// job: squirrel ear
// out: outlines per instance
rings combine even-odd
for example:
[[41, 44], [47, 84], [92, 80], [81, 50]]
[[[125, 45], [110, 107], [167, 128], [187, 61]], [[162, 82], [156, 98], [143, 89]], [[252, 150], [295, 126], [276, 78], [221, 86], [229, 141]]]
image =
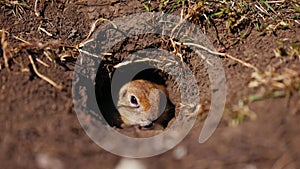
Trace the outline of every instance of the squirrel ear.
[[167, 104], [167, 98], [165, 94], [165, 93], [158, 89], [153, 89], [150, 91], [149, 98], [149, 99], [151, 107], [151, 111], [156, 113], [156, 117], [159, 117], [164, 111]]
[[119, 94], [119, 98], [120, 97], [122, 98], [126, 96], [128, 89], [128, 84], [125, 84], [125, 85], [121, 87]]

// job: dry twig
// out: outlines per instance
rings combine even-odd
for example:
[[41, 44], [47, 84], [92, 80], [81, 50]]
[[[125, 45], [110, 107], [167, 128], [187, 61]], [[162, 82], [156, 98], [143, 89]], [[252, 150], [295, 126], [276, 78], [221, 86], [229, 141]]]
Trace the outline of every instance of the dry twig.
[[3, 53], [4, 63], [5, 67], [9, 70], [8, 57], [7, 58], [8, 51], [7, 46], [8, 44], [6, 40], [5, 39], [5, 35], [6, 31], [5, 30], [1, 30], [2, 33], [1, 38], [1, 44]]
[[214, 51], [211, 50], [204, 46], [198, 44], [192, 43], [187, 43], [173, 42], [178, 45], [194, 46], [204, 50], [212, 54], [226, 57], [235, 61], [242, 64], [243, 65], [249, 68], [254, 69], [254, 71], [258, 72], [259, 71], [258, 68], [251, 64], [241, 60], [237, 58], [226, 53], [222, 53]]
[[35, 0], [34, 7], [34, 11], [36, 16], [39, 17], [39, 13], [37, 11], [37, 6], [38, 0]]
[[90, 38], [91, 36], [95, 31], [98, 25], [98, 22], [101, 21], [107, 21], [112, 24], [115, 29], [117, 29], [117, 26], [111, 21], [104, 18], [100, 18], [98, 19], [94, 22], [92, 24], [89, 32], [87, 36], [78, 46], [81, 47], [85, 45], [87, 43], [91, 41], [93, 41], [93, 39], [91, 40]]
[[33, 59], [31, 55], [29, 54], [28, 56], [31, 64], [36, 75], [42, 79], [49, 83], [53, 86], [60, 90], [63, 89], [63, 86], [59, 85], [47, 77], [42, 74], [38, 71]]

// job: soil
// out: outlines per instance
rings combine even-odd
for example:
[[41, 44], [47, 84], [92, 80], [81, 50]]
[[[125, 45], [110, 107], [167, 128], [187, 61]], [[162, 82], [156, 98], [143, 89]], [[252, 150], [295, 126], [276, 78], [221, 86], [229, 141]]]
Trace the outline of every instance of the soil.
[[[50, 168], [85, 168], [90, 169], [97, 168], [114, 169], [123, 157], [112, 154], [99, 147], [87, 136], [79, 122], [73, 106], [72, 91], [72, 81], [76, 58], [68, 58], [66, 62], [56, 61], [50, 62], [39, 48], [32, 49], [30, 53], [23, 49], [13, 55], [9, 61], [9, 70], [5, 68], [3, 56], [3, 47], [2, 45], [0, 59], [1, 66], [0, 74], [0, 168]], [[200, 119], [185, 139], [173, 149], [161, 155], [138, 160], [148, 169], [157, 168], [224, 169], [254, 169], [258, 168], [279, 169], [295, 169], [300, 168], [300, 124], [300, 96], [298, 91], [292, 90], [288, 96], [282, 97], [265, 99], [249, 103], [249, 108], [258, 116], [253, 120], [247, 119], [238, 126], [229, 125], [229, 115], [225, 113], [219, 127], [209, 140], [202, 144], [198, 144], [198, 137], [204, 121]], [[123, 16], [146, 11], [141, 2], [137, 1], [93, 0], [78, 2], [74, 0], [60, 1], [44, 1], [38, 1], [37, 10], [40, 16], [36, 16], [33, 9], [35, 1], [25, 1], [29, 6], [20, 12], [21, 16], [14, 14], [11, 7], [1, 4], [0, 21], [2, 30], [7, 30], [6, 39], [11, 49], [16, 49], [20, 43], [13, 35], [32, 43], [53, 43], [48, 47], [53, 48], [53, 52], [66, 50], [61, 46], [64, 46], [75, 56], [79, 56], [77, 52], [70, 47], [83, 42], [89, 33], [91, 25], [96, 19], [101, 17], [110, 20]], [[291, 29], [279, 30], [274, 34], [261, 35], [254, 30], [249, 36], [233, 46], [224, 50], [228, 53], [252, 64], [263, 70], [271, 64], [278, 62], [273, 50], [279, 46], [276, 41], [284, 39], [289, 42], [300, 41], [300, 26], [295, 24]], [[227, 81], [227, 93], [226, 108], [238, 104], [242, 97], [258, 92], [254, 89], [250, 89], [246, 87], [251, 79], [252, 70], [227, 58], [222, 58]], [[39, 72], [65, 87], [59, 90], [37, 76], [28, 58], [29, 54], [47, 63], [49, 67], [37, 63]], [[209, 93], [207, 77], [203, 71], [193, 67], [196, 72], [198, 82], [206, 92], [201, 98], [204, 111], [209, 108], [210, 97]], [[225, 45], [233, 43], [222, 23], [216, 23], [220, 39]], [[289, 68], [300, 72], [299, 59], [295, 58], [280, 65], [279, 69]], [[217, 49], [225, 49], [215, 38], [216, 34], [214, 28], [208, 28], [205, 32]], [[37, 28], [40, 26], [51, 33], [51, 37]], [[135, 128], [132, 132], [128, 128], [123, 131], [139, 135]], [[183, 156], [177, 155], [182, 149], [186, 152]], [[158, 6], [160, 2], [153, 2], [152, 6]], [[125, 48], [131, 49], [129, 42]], [[64, 44], [58, 47], [54, 44]], [[171, 86], [168, 90], [172, 90]]]

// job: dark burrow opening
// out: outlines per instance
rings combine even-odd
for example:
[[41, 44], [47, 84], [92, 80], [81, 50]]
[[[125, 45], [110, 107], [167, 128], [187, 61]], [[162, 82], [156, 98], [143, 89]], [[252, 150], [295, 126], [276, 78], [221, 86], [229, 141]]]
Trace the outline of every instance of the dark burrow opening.
[[[139, 63], [131, 63], [127, 65], [120, 67], [112, 72], [108, 71], [106, 63], [101, 63], [98, 69], [95, 81], [95, 90], [97, 103], [101, 113], [104, 118], [108, 124], [112, 127], [122, 128], [122, 122], [120, 114], [117, 109], [116, 102], [118, 98], [118, 94], [121, 87], [128, 82], [140, 79], [145, 80], [161, 85], [166, 86], [166, 82], [169, 78], [168, 79], [169, 75], [165, 73], [161, 70], [156, 68], [149, 68], [146, 67], [152, 67], [146, 62]], [[162, 126], [163, 128], [167, 127], [169, 122], [175, 115], [175, 107], [173, 103], [169, 100], [167, 100], [167, 105], [163, 114], [155, 121], [153, 121], [153, 124]], [[126, 78], [128, 72], [134, 72], [140, 68], [147, 68], [141, 71], [140, 71], [133, 75], [133, 78]], [[117, 74], [121, 78], [115, 81], [113, 76]], [[151, 129], [154, 125], [150, 125], [142, 128], [147, 128]], [[115, 103], [114, 101], [113, 97], [115, 99]], [[112, 92], [112, 88], [114, 89]]]

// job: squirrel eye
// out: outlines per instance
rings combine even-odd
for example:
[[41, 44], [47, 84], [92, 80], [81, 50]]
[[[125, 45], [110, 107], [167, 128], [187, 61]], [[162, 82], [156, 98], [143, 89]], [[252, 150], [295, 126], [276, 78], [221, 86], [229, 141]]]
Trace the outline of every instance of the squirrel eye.
[[133, 104], [137, 105], [138, 103], [137, 98], [135, 96], [131, 96], [130, 98], [130, 102]]

